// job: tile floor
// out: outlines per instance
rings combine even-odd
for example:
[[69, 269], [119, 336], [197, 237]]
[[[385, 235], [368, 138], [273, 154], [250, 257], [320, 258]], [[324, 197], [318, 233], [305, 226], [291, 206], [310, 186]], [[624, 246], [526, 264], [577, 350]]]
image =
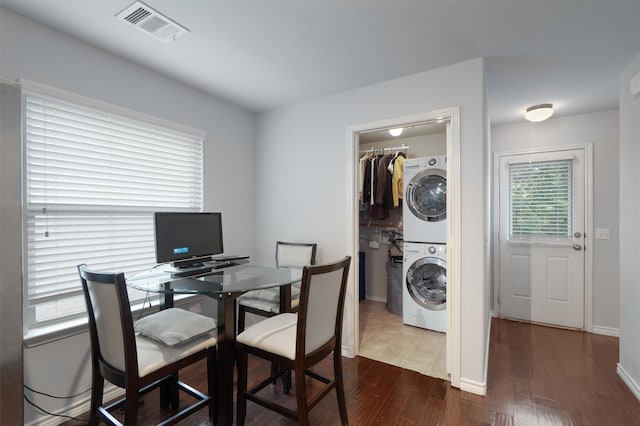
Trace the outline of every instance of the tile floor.
[[429, 376], [450, 380], [449, 376], [446, 371], [446, 334], [403, 324], [402, 317], [391, 313], [384, 302], [365, 300], [360, 303], [360, 339], [361, 345], [359, 355], [368, 358], [422, 373]]

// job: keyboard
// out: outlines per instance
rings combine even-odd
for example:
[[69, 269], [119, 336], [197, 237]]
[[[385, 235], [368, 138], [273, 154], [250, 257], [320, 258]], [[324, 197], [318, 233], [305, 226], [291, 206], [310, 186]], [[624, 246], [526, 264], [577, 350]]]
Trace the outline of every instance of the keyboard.
[[195, 268], [189, 268], [187, 269], [174, 272], [170, 273], [172, 278], [181, 277], [186, 277], [199, 275], [207, 273], [212, 271], [212, 266], [205, 266], [207, 267]]
[[234, 266], [238, 265], [238, 263], [231, 261], [227, 261], [223, 262], [220, 262], [216, 263], [213, 267], [213, 269], [219, 269]]
[[239, 260], [249, 259], [249, 255], [227, 255], [223, 256], [214, 256], [210, 259], [215, 262], [223, 262]]

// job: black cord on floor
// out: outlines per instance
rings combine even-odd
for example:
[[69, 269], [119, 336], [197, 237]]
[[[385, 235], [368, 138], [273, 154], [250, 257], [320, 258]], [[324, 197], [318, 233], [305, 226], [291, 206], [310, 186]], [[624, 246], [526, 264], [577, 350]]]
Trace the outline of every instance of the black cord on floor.
[[57, 417], [67, 418], [68, 419], [76, 421], [81, 422], [82, 426], [88, 424], [88, 419], [81, 419], [71, 416], [60, 414], [58, 414], [52, 413], [42, 408], [28, 399], [26, 395], [23, 395], [23, 396], [27, 403], [31, 405], [45, 414]]
[[33, 389], [27, 385], [23, 385], [26, 389], [34, 393], [46, 396], [51, 398], [62, 399], [69, 399], [77, 397], [82, 395], [92, 390], [91, 389], [91, 388], [85, 390], [75, 395], [67, 396], [57, 396], [53, 395]]

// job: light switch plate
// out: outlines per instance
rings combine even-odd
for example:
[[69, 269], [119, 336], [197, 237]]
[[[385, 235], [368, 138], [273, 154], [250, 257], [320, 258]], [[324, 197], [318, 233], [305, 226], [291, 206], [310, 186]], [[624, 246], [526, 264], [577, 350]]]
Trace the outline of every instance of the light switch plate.
[[375, 241], [369, 241], [369, 247], [371, 248], [378, 249], [380, 245], [379, 242]]
[[603, 240], [610, 239], [610, 229], [608, 228], [602, 228], [600, 229], [596, 229], [595, 232], [595, 238], [598, 240]]

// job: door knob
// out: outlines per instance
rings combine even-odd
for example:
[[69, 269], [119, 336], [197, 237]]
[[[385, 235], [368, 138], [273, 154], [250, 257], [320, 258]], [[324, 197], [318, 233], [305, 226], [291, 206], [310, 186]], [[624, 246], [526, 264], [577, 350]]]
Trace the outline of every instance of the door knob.
[[573, 244], [573, 249], [577, 251], [580, 251], [582, 248], [583, 247], [579, 244]]
[[579, 232], [575, 232], [574, 235], [575, 238], [579, 238], [583, 235]]

